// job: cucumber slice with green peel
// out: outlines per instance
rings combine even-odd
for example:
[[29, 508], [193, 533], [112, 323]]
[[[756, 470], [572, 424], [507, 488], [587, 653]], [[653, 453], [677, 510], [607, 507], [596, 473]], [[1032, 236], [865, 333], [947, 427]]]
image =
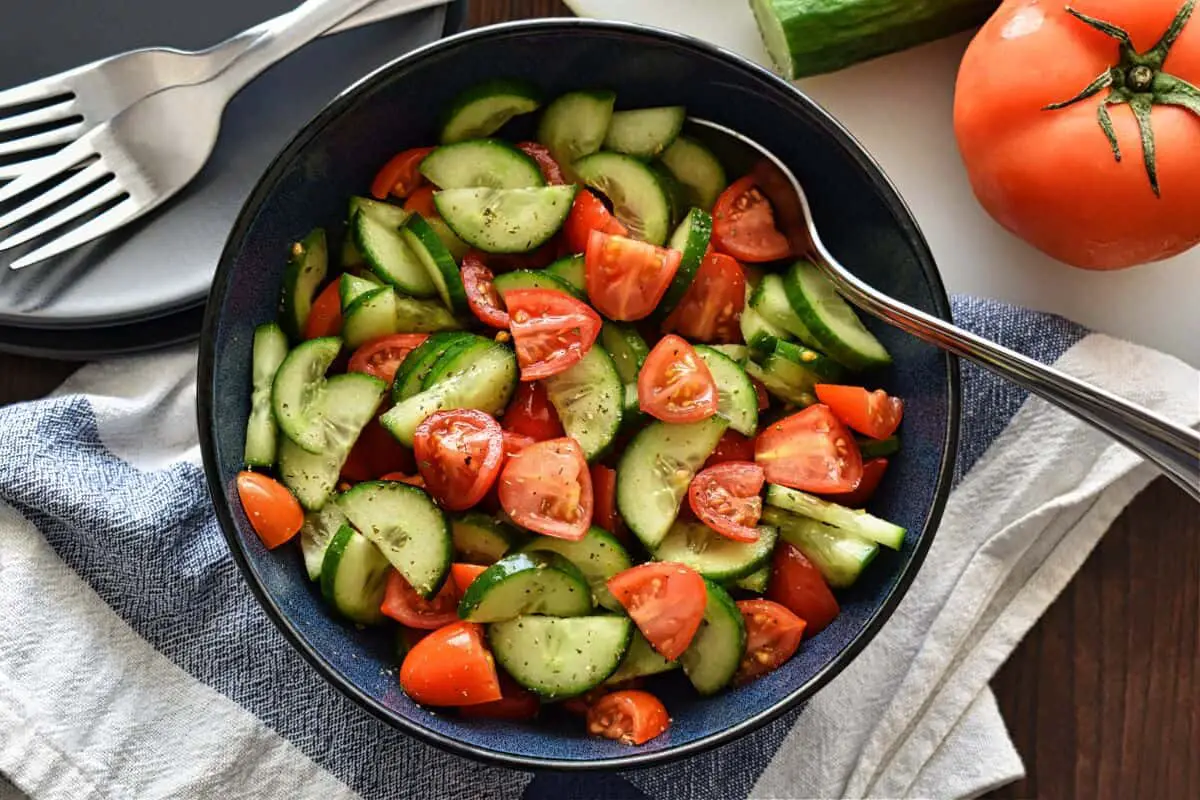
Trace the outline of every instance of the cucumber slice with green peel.
[[856, 437], [860, 450], [861, 455], [864, 460], [895, 455], [901, 448], [901, 439], [896, 435], [892, 435], [886, 439], [880, 440], [864, 437]]
[[712, 233], [712, 215], [700, 208], [692, 208], [682, 222], [676, 229], [669, 240], [668, 247], [680, 251], [682, 255], [678, 269], [671, 283], [659, 304], [656, 313], [664, 318], [672, 311], [684, 297], [691, 285], [708, 249]]
[[656, 161], [649, 161], [648, 165], [655, 174], [667, 197], [670, 208], [670, 225], [675, 226], [681, 223], [686, 216], [690, 208], [684, 188], [662, 164]]
[[689, 206], [712, 210], [718, 197], [728, 184], [725, 169], [708, 148], [693, 139], [679, 135], [661, 155], [661, 161], [683, 187]]
[[354, 349], [373, 339], [397, 333], [397, 296], [392, 287], [387, 286], [373, 289], [358, 297], [343, 314], [342, 337], [347, 348]]
[[652, 423], [635, 436], [622, 454], [617, 470], [617, 506], [626, 523], [644, 545], [652, 551], [659, 546], [675, 522], [681, 503], [692, 479], [712, 453], [729, 423], [722, 418], [715, 416], [703, 421], [686, 424]]
[[649, 352], [649, 348], [644, 339], [633, 326], [606, 320], [603, 325], [600, 336], [600, 342], [611, 356], [621, 381], [625, 384], [636, 384], [640, 370]]
[[715, 344], [707, 346], [719, 352], [742, 366], [749, 360], [749, 348], [743, 345], [733, 344]]
[[759, 539], [752, 543], [735, 541], [721, 535], [699, 521], [677, 521], [653, 552], [654, 560], [685, 564], [706, 578], [718, 581], [731, 581], [748, 575], [760, 569], [770, 561], [776, 540], [776, 531], [768, 526], [759, 526]]
[[[762, 278], [751, 293], [748, 305], [769, 324], [784, 331], [787, 335], [778, 337], [784, 339], [794, 337], [809, 347], [818, 347], [817, 341], [794, 310], [788, 299], [782, 276], [770, 272]], [[747, 339], [748, 345], [755, 349], [755, 343]]]
[[497, 189], [485, 187], [447, 189], [435, 193], [434, 202], [442, 218], [463, 241], [484, 252], [500, 254], [523, 253], [533, 250], [550, 240], [563, 225], [571, 209], [577, 187], [573, 184], [513, 189]]
[[609, 578], [633, 566], [631, 556], [614, 535], [599, 527], [593, 525], [582, 540], [573, 541], [546, 536], [536, 536], [521, 548], [522, 552], [539, 551], [556, 553], [566, 558], [578, 568], [589, 585], [593, 601], [598, 605], [610, 610], [624, 613], [623, 607], [612, 595], [606, 585]]
[[562, 292], [573, 297], [580, 297], [579, 292], [563, 279], [545, 270], [516, 270], [495, 276], [492, 284], [503, 299], [509, 291], [516, 289], [549, 289]]
[[405, 224], [412, 213], [401, 207], [391, 203], [361, 196], [353, 196], [349, 202], [348, 220], [352, 220], [356, 213], [360, 211], [393, 231], [397, 230]]
[[697, 344], [694, 349], [708, 368], [716, 386], [718, 395], [718, 405], [717, 414], [729, 421], [731, 429], [748, 437], [754, 436], [758, 426], [758, 401], [756, 391], [745, 370], [735, 361], [712, 347]]
[[425, 377], [437, 361], [454, 343], [473, 338], [474, 334], [461, 331], [450, 331], [431, 335], [405, 358], [398, 369], [393, 381], [392, 396], [393, 403], [397, 403], [420, 392]]
[[326, 372], [341, 350], [342, 340], [337, 337], [320, 337], [302, 343], [290, 351], [279, 366], [272, 382], [272, 410], [276, 421], [285, 437], [305, 450], [315, 453], [321, 452], [326, 445], [325, 430], [318, 408], [326, 385], [324, 378]]
[[457, 236], [448, 224], [440, 217], [434, 216], [426, 219], [426, 221], [441, 241], [456, 262], [460, 262], [471, 248]]
[[325, 551], [320, 572], [320, 583], [323, 596], [345, 617], [358, 624], [373, 625], [384, 621], [380, 610], [391, 565], [375, 545], [348, 524], [344, 524], [336, 532]]
[[324, 556], [335, 535], [343, 525], [348, 523], [336, 503], [326, 503], [320, 510], [307, 512], [300, 530], [300, 544], [307, 574], [311, 581], [318, 581], [321, 575]]
[[470, 187], [520, 188], [545, 186], [545, 181], [535, 160], [509, 143], [494, 139], [472, 139], [438, 147], [420, 163], [420, 172], [439, 189]]
[[583, 451], [585, 457], [590, 463], [605, 454], [619, 431], [623, 415], [624, 386], [608, 353], [600, 345], [593, 345], [581, 360], [566, 370], [543, 380], [549, 400], [557, 412], [567, 436], [574, 438]]
[[654, 158], [664, 152], [678, 137], [686, 118], [686, 109], [682, 106], [668, 106], [613, 112], [603, 144], [606, 149], [642, 158]]
[[491, 136], [513, 117], [535, 111], [540, 105], [540, 95], [534, 87], [522, 82], [510, 80], [496, 80], [480, 84], [469, 89], [457, 96], [451, 105], [441, 129], [440, 140], [444, 145], [475, 138]]
[[383, 381], [360, 372], [329, 377], [313, 411], [322, 421], [325, 445], [321, 452], [311, 454], [285, 437], [280, 439], [278, 454], [278, 473], [281, 480], [292, 492], [303, 507], [309, 510], [321, 509], [333, 493], [343, 465], [362, 430], [375, 416], [386, 387]]
[[791, 342], [775, 339], [770, 344], [765, 357], [760, 363], [752, 362], [747, 364], [746, 371], [763, 384], [770, 393], [787, 402], [806, 407], [816, 402], [814, 386], [818, 383], [836, 382], [843, 377], [844, 371], [841, 366], [817, 352]]
[[623, 432], [632, 432], [639, 428], [645, 423], [652, 419], [641, 410], [639, 397], [636, 383], [625, 384], [622, 422], [621, 426]]
[[771, 574], [771, 569], [769, 564], [752, 573], [736, 580], [733, 585], [739, 589], [757, 594], [765, 594], [768, 588]]
[[572, 617], [527, 616], [488, 625], [488, 641], [497, 662], [518, 684], [546, 699], [559, 699], [579, 695], [603, 683], [618, 667], [628, 648], [633, 626], [629, 618], [617, 614]]
[[776, 340], [788, 340], [792, 337], [788, 332], [769, 322], [756, 311], [751, 305], [747, 304], [743, 309], [740, 319], [740, 328], [751, 359], [765, 358], [771, 351]]
[[353, 275], [345, 272], [338, 281], [340, 305], [343, 313], [361, 296], [371, 291], [379, 289], [382, 285], [377, 282]]
[[703, 620], [690, 645], [679, 658], [685, 674], [696, 690], [703, 695], [711, 695], [728, 685], [733, 678], [744, 655], [746, 640], [744, 618], [727, 591], [712, 581], [706, 580], [707, 601]]
[[584, 255], [574, 255], [558, 259], [545, 268], [545, 272], [571, 285], [580, 297], [586, 298], [586, 271]]
[[414, 214], [400, 233], [401, 236], [426, 271], [444, 304], [453, 313], [465, 313], [469, 311], [464, 287], [458, 265], [455, 260], [431, 226], [420, 215]]
[[362, 255], [358, 250], [353, 239], [353, 231], [348, 227], [342, 241], [342, 246], [339, 259], [342, 270], [349, 270], [365, 266], [365, 261]]
[[430, 333], [460, 330], [464, 324], [438, 301], [424, 300], [397, 295], [395, 299], [396, 314], [395, 319], [395, 328], [397, 332], [408, 333]]
[[762, 522], [777, 527], [781, 538], [801, 551], [817, 568], [830, 586], [836, 588], [845, 588], [854, 584], [862, 572], [877, 555], [879, 548], [877, 543], [806, 517], [795, 515], [774, 506], [769, 505], [764, 508]]
[[513, 526], [480, 512], [469, 512], [451, 520], [452, 539], [458, 560], [479, 564], [492, 564], [526, 541], [528, 537]]
[[292, 245], [283, 278], [281, 321], [288, 335], [294, 340], [302, 340], [305, 328], [318, 287], [324, 281], [328, 268], [328, 252], [325, 230], [318, 228], [309, 233], [303, 240]]
[[585, 616], [593, 611], [591, 591], [581, 571], [569, 560], [553, 552], [518, 552], [502, 558], [476, 577], [464, 593], [458, 609], [459, 617], [467, 621], [483, 623], [499, 622], [530, 614], [541, 614], [558, 617]]
[[765, 499], [768, 504], [834, 527], [846, 532], [877, 543], [894, 550], [899, 550], [903, 545], [906, 529], [870, 514], [864, 510], [848, 508], [822, 499], [801, 491], [769, 483]]
[[615, 685], [636, 678], [644, 677], [674, 670], [680, 667], [680, 662], [667, 659], [656, 651], [635, 627], [628, 649], [617, 670], [605, 681], [606, 685]]
[[548, 148], [554, 158], [570, 177], [572, 163], [581, 158], [597, 152], [603, 143], [612, 118], [615, 93], [609, 90], [571, 92], [560, 96], [548, 105], [544, 111], [537, 132], [537, 140]]
[[411, 447], [416, 427], [427, 417], [436, 411], [461, 408], [474, 408], [496, 416], [500, 415], [510, 400], [518, 380], [517, 360], [512, 350], [494, 343], [491, 348], [480, 356], [473, 364], [427, 390], [423, 390], [401, 401], [380, 418], [381, 423], [404, 445]]
[[373, 273], [386, 283], [396, 286], [400, 291], [410, 296], [424, 298], [437, 296], [437, 287], [420, 259], [401, 235], [399, 229], [379, 220], [364, 211], [358, 210], [351, 219], [350, 226], [356, 247]]
[[437, 593], [448, 574], [453, 555], [453, 546], [446, 515], [422, 489], [396, 481], [370, 481], [357, 484], [339, 497], [337, 503], [352, 525], [376, 545], [384, 556], [422, 597], [428, 598]]
[[288, 340], [281, 328], [275, 323], [264, 323], [255, 329], [252, 350], [252, 380], [251, 407], [247, 425], [244, 453], [244, 460], [247, 466], [269, 467], [274, 464], [276, 456], [278, 432], [272, 406], [273, 382], [278, 369], [288, 354]]
[[473, 335], [469, 338], [465, 338], [453, 343], [433, 365], [422, 382], [422, 390], [430, 389], [464, 372], [482, 356], [498, 345], [485, 337]]
[[844, 365], [853, 369], [867, 369], [891, 364], [891, 357], [881, 343], [866, 329], [853, 309], [837, 292], [834, 286], [816, 266], [806, 261], [795, 262], [781, 281], [793, 309], [813, 338], [816, 347]]
[[672, 211], [670, 198], [655, 172], [647, 164], [632, 157], [616, 153], [600, 152], [583, 158], [574, 164], [574, 169], [584, 183], [605, 195], [612, 203], [614, 216], [629, 229], [630, 237], [657, 245], [664, 244], [670, 232]]

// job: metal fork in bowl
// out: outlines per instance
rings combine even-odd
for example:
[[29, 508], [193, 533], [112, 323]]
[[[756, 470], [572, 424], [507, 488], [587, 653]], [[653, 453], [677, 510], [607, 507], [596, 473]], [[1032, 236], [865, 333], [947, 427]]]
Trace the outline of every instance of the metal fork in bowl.
[[690, 117], [688, 121], [700, 136], [726, 153], [735, 153], [753, 165], [758, 184], [774, 205], [780, 226], [798, 251], [805, 251], [844, 297], [866, 312], [935, 346], [971, 361], [1019, 385], [1105, 433], [1156, 466], [1193, 498], [1200, 501], [1200, 434], [1115, 395], [903, 303], [869, 286], [838, 262], [821, 241], [806, 196], [796, 177], [773, 153], [751, 139], [722, 125]]

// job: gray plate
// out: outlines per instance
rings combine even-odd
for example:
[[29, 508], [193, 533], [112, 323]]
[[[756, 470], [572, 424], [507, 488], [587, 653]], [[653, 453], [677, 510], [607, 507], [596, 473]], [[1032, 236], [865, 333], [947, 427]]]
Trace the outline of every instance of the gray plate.
[[[217, 149], [197, 179], [163, 209], [118, 232], [57, 259], [14, 272], [6, 267], [24, 248], [0, 255], [0, 327], [87, 328], [128, 324], [196, 306], [204, 300], [229, 228], [254, 182], [295, 131], [349, 83], [399, 55], [442, 36], [448, 16], [457, 24], [462, 9], [435, 8], [371, 25], [309, 44], [251, 84], [227, 108]], [[206, 47], [296, 5], [288, 0], [210, 0], [202, 3], [149, 0], [106, 0], [102, 3], [83, 3], [78, 0], [37, 0], [35, 7], [5, 14], [0, 29], [0, 87], [13, 86], [118, 52], [143, 46]], [[0, 350], [6, 337], [0, 329]]]

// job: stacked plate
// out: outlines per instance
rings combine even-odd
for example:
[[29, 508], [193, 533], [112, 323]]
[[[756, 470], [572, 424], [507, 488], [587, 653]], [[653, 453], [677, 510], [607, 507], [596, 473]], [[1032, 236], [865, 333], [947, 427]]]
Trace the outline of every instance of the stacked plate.
[[[219, 143], [204, 170], [189, 187], [164, 208], [126, 228], [60, 258], [13, 271], [7, 267], [24, 249], [0, 254], [0, 351], [65, 359], [92, 359], [147, 351], [194, 339], [199, 333], [205, 300], [220, 251], [238, 210], [271, 159], [297, 129], [347, 85], [395, 57], [458, 29], [466, 6], [461, 1], [331, 36], [309, 44], [253, 82], [227, 107]], [[102, 15], [84, 10], [76, 0], [39, 0], [36, 14], [8, 15], [0, 29], [0, 89], [17, 85], [125, 50], [158, 45], [200, 50], [295, 6], [297, 0], [215, 0], [205, 3], [164, 3], [148, 0], [106, 4]]]

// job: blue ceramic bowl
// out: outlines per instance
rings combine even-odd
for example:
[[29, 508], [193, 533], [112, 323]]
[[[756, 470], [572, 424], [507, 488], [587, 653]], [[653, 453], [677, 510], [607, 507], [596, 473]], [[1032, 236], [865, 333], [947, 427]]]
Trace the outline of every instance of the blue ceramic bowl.
[[957, 366], [952, 358], [886, 326], [868, 323], [894, 356], [895, 366], [878, 380], [906, 400], [903, 447], [874, 502], [874, 511], [910, 530], [901, 552], [883, 552], [853, 589], [841, 595], [842, 613], [830, 627], [807, 641], [782, 669], [744, 687], [701, 700], [679, 675], [664, 677], [657, 686], [674, 719], [668, 733], [637, 749], [587, 736], [577, 720], [552, 715], [537, 724], [469, 721], [419, 708], [397, 686], [391, 633], [359, 631], [330, 612], [304, 575], [298, 547], [266, 551], [249, 526], [234, 491], [248, 414], [252, 328], [275, 316], [287, 246], [316, 226], [336, 227], [350, 195], [364, 191], [377, 167], [398, 150], [436, 141], [437, 115], [459, 91], [497, 75], [526, 79], [552, 94], [582, 87], [611, 87], [624, 107], [684, 104], [690, 113], [738, 129], [765, 145], [789, 165], [807, 189], [824, 239], [841, 261], [871, 283], [916, 307], [949, 320], [949, 304], [933, 260], [913, 218], [879, 168], [839, 124], [789, 84], [735, 55], [693, 39], [639, 26], [572, 19], [507, 24], [458, 35], [404, 56], [350, 88], [305, 127], [270, 166], [243, 208], [222, 255], [208, 307], [199, 366], [199, 427], [211, 494], [234, 557], [271, 618], [306, 658], [335, 686], [377, 715], [408, 733], [461, 754], [509, 766], [575, 769], [628, 768], [673, 760], [746, 734], [809, 697], [848, 664], [884, 624], [914, 577], [934, 534], [951, 484], [960, 402]]

